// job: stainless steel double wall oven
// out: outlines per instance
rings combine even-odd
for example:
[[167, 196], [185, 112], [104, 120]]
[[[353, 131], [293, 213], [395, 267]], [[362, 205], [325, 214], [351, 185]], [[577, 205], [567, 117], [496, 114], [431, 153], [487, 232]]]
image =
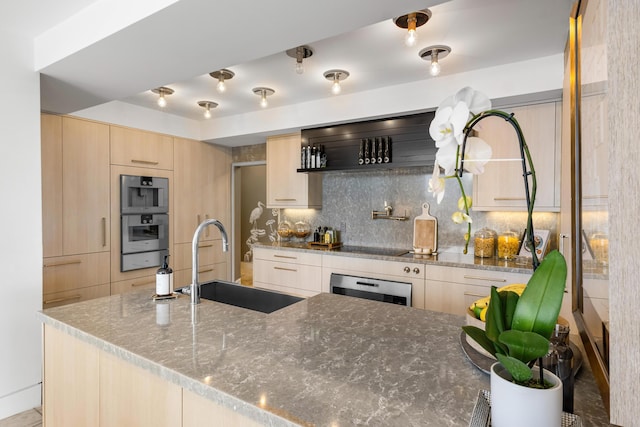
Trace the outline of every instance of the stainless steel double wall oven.
[[161, 265], [165, 255], [169, 255], [169, 210], [168, 179], [159, 177], [120, 175], [121, 201], [121, 272], [157, 266]]

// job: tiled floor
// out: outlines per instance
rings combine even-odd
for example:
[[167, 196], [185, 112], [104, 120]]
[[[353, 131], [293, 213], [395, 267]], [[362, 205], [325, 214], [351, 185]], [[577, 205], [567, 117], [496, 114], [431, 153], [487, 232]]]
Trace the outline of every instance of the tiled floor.
[[42, 413], [40, 407], [23, 412], [2, 420], [0, 420], [0, 427], [42, 427]]

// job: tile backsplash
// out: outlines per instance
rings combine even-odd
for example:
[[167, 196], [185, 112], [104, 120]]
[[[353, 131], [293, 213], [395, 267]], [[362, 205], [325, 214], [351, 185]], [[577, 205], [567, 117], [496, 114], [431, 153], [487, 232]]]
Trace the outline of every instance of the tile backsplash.
[[[439, 206], [428, 190], [428, 182], [433, 167], [429, 167], [380, 171], [323, 173], [323, 206], [321, 210], [282, 209], [280, 213], [280, 221], [285, 219], [293, 223], [300, 220], [306, 220], [313, 229], [326, 226], [340, 230], [343, 244], [350, 245], [408, 249], [412, 247], [414, 218], [422, 213], [422, 204], [427, 201], [430, 205], [430, 214], [438, 218], [438, 248], [463, 247], [466, 226], [452, 222], [451, 216], [457, 209], [457, 202], [461, 194], [455, 179], [447, 180], [445, 197]], [[488, 212], [472, 211], [472, 233], [486, 226], [499, 232], [510, 229], [521, 232], [526, 226], [526, 212]], [[558, 213], [534, 213], [534, 228], [550, 229], [550, 247], [557, 247]], [[409, 217], [406, 221], [371, 219], [371, 210], [384, 211], [385, 201], [393, 207], [393, 215]], [[467, 194], [472, 195], [472, 176], [468, 173], [463, 179]]]

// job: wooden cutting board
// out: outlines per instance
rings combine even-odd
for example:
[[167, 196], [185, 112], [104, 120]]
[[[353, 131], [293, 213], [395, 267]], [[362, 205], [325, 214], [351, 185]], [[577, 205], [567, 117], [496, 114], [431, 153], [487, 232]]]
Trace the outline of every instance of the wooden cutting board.
[[414, 235], [413, 246], [415, 253], [430, 254], [437, 252], [437, 219], [429, 214], [429, 204], [426, 202], [422, 204], [422, 214], [418, 216], [414, 219]]

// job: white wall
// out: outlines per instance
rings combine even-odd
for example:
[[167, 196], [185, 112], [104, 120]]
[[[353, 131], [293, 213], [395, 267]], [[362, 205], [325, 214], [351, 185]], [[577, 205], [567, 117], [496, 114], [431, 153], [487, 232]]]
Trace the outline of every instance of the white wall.
[[39, 75], [33, 71], [33, 52], [32, 41], [0, 30], [0, 55], [3, 64], [0, 68], [0, 79], [3, 83], [2, 98], [0, 105], [0, 195], [2, 202], [0, 212], [0, 294], [3, 298], [0, 307], [0, 419], [39, 405], [41, 401], [41, 328], [35, 314], [41, 308], [42, 294], [42, 246], [39, 87]]

